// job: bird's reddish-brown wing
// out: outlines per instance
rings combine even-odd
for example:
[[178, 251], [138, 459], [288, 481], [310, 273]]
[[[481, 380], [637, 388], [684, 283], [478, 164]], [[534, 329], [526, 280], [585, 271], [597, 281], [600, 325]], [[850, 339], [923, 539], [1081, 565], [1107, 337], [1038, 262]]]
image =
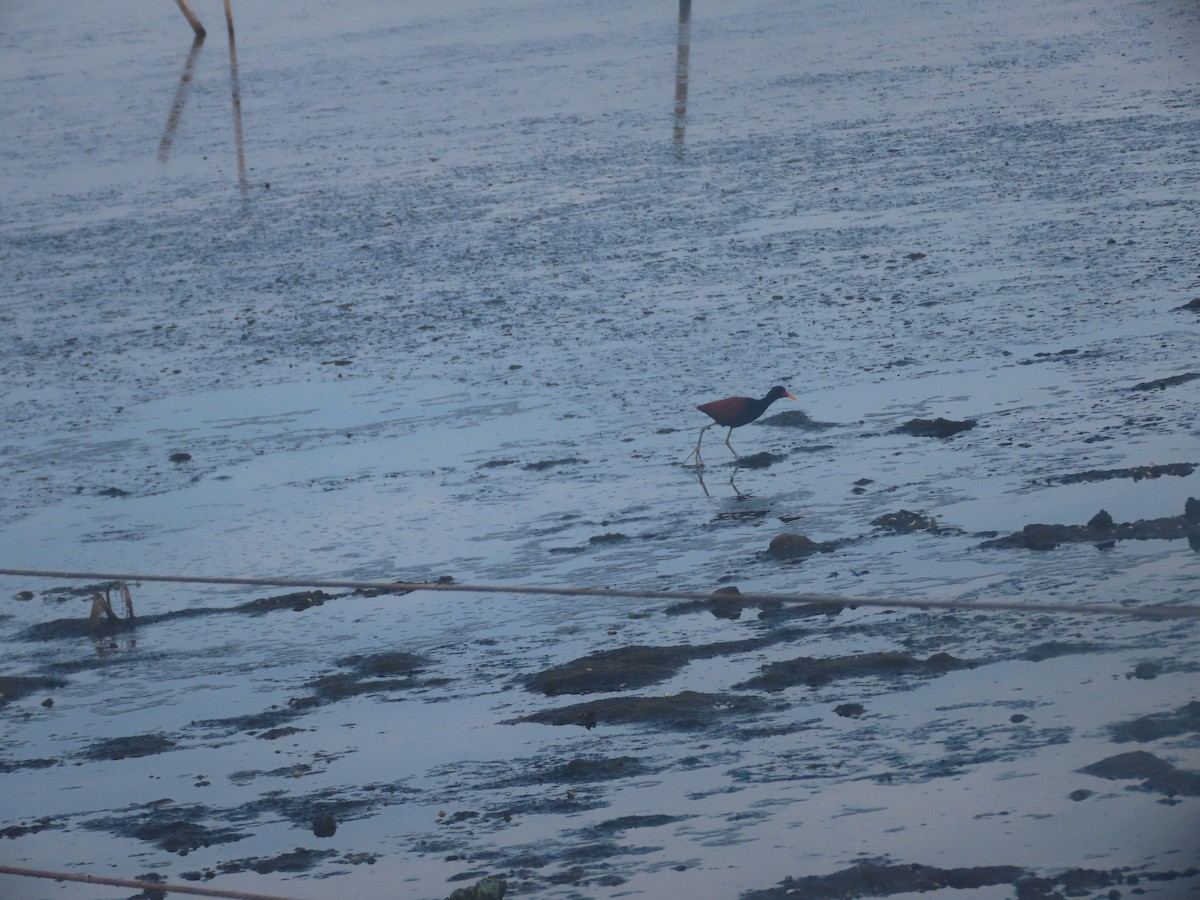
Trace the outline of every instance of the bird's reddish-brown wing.
[[713, 401], [698, 405], [697, 409], [711, 417], [717, 424], [728, 427], [737, 427], [746, 423], [750, 407], [750, 399], [745, 397], [729, 397], [724, 399]]

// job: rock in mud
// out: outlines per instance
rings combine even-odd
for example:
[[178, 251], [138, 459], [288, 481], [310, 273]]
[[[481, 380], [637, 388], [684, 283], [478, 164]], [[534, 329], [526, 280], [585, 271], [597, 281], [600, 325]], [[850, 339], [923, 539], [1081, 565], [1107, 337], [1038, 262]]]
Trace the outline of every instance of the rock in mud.
[[768, 552], [771, 556], [781, 559], [794, 559], [803, 558], [819, 552], [831, 552], [836, 546], [831, 542], [816, 542], [804, 535], [792, 533], [781, 533], [774, 537], [769, 544]]
[[976, 427], [977, 421], [972, 419], [956, 421], [940, 417], [934, 420], [915, 418], [893, 429], [891, 433], [923, 437], [947, 438], [956, 434]]

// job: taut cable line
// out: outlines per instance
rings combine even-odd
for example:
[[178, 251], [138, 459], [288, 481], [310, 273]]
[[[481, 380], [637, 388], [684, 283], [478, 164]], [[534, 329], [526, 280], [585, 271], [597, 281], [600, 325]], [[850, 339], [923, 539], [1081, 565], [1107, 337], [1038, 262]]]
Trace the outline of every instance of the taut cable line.
[[139, 889], [152, 896], [154, 892], [188, 894], [198, 896], [222, 898], [229, 900], [290, 900], [290, 898], [274, 895], [228, 890], [205, 886], [196, 886], [94, 875], [34, 869], [4, 865], [0, 865], [0, 874], [85, 883], [89, 884]]
[[[712, 591], [692, 591], [528, 585], [443, 583], [280, 577], [209, 576], [68, 571], [0, 568], [0, 575], [20, 577], [78, 579], [101, 581], [146, 582], [300, 588], [329, 588], [386, 592], [496, 593], [573, 597], [622, 598], [679, 601], [705, 601], [715, 598]], [[1166, 619], [1175, 618], [1200, 618], [1200, 606], [1128, 606], [1006, 600], [946, 600], [887, 597], [864, 597], [809, 593], [767, 593], [743, 592], [718, 598], [750, 605], [761, 603], [824, 604], [894, 608], [939, 609], [965, 611], [1011, 611], [1021, 613], [1103, 615]]]

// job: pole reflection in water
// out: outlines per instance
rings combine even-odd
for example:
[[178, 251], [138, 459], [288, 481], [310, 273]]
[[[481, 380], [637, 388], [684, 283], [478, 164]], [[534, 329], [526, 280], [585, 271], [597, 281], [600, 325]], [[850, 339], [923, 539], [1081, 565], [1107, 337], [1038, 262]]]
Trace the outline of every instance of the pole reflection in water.
[[185, 103], [189, 87], [192, 81], [195, 64], [204, 41], [204, 35], [198, 35], [195, 39], [188, 54], [180, 81], [175, 94], [164, 133], [160, 141], [158, 156], [159, 162], [166, 162]]
[[690, 50], [690, 32], [691, 0], [679, 0], [677, 51], [674, 116], [673, 142], [678, 145], [682, 144], [684, 138], [688, 88], [688, 74]]

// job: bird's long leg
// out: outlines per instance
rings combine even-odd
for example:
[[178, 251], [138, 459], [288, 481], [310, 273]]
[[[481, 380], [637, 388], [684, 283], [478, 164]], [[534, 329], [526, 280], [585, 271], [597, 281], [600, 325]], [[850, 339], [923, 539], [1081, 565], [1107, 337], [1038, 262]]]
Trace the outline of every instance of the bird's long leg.
[[733, 429], [732, 426], [727, 433], [727, 437], [725, 442], [727, 446], [734, 455], [737, 460], [741, 458], [737, 452], [732, 446], [730, 442], [731, 437]]
[[683, 461], [683, 465], [694, 456], [696, 460], [696, 465], [698, 468], [704, 465], [700, 456], [700, 449], [704, 432], [717, 423], [712, 423], [702, 427], [700, 431], [696, 447]]

